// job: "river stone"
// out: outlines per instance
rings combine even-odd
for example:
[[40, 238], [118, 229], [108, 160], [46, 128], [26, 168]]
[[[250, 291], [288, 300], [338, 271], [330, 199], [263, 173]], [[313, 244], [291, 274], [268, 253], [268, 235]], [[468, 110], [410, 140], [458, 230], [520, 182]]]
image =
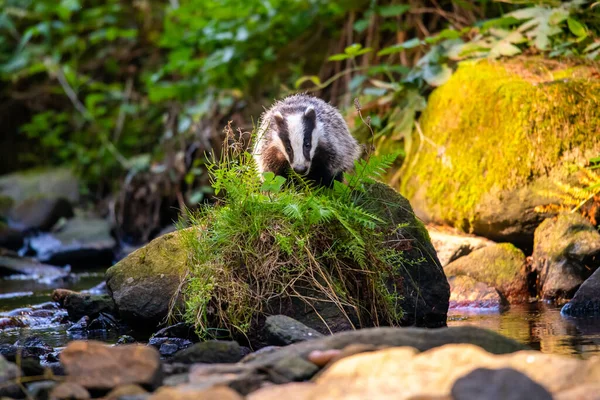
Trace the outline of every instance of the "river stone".
[[106, 266], [111, 264], [115, 255], [116, 240], [111, 236], [111, 225], [109, 221], [101, 218], [93, 217], [78, 217], [69, 220], [57, 231], [50, 234], [44, 234], [30, 239], [29, 246], [37, 253], [37, 258], [44, 262], [56, 265], [69, 265], [73, 268], [84, 267]]
[[496, 289], [465, 275], [449, 277], [449, 282], [451, 290], [450, 303], [450, 308], [472, 308], [495, 309], [500, 310], [508, 307], [508, 301]]
[[125, 385], [121, 385], [115, 388], [108, 393], [104, 398], [104, 400], [120, 400], [124, 398], [129, 398], [129, 396], [146, 395], [149, 393], [139, 385], [133, 384], [127, 384]]
[[91, 398], [90, 394], [85, 388], [80, 385], [76, 383], [70, 382], [62, 382], [53, 388], [53, 389], [50, 393], [50, 400], [85, 400]]
[[20, 387], [15, 381], [17, 377], [21, 375], [20, 371], [18, 366], [8, 361], [0, 354], [0, 397], [16, 398], [20, 398], [24, 397], [22, 391]]
[[217, 400], [243, 400], [243, 397], [233, 390], [226, 387], [216, 387], [208, 389], [199, 388], [192, 385], [180, 385], [182, 386], [170, 387], [163, 387], [156, 391], [148, 400]]
[[160, 357], [158, 351], [152, 347], [137, 345], [126, 345], [110, 347], [100, 342], [92, 341], [74, 341], [69, 343], [60, 355], [60, 360], [65, 369], [67, 376], [67, 381], [76, 383], [88, 389], [108, 390], [120, 385], [131, 384], [138, 384], [151, 389], [158, 387], [162, 381], [162, 375]]
[[93, 295], [76, 292], [64, 289], [56, 289], [52, 295], [52, 299], [57, 302], [66, 309], [71, 319], [75, 321], [80, 320], [82, 317], [87, 316], [93, 319], [98, 317], [101, 313], [115, 314], [115, 305], [111, 297], [107, 295]]
[[465, 275], [494, 288], [511, 303], [515, 303], [526, 302], [529, 298], [527, 279], [528, 278], [525, 255], [518, 249], [511, 244], [507, 243], [501, 243], [492, 245], [479, 249], [464, 257], [459, 258], [446, 266], [445, 271], [448, 276], [461, 275]]
[[240, 394], [245, 395], [257, 389], [267, 382], [267, 377], [264, 372], [250, 366], [241, 364], [195, 364], [191, 366], [188, 376], [188, 383], [192, 386], [198, 389], [202, 388], [206, 389], [217, 386], [227, 386]]
[[35, 259], [26, 257], [20, 257], [15, 253], [0, 249], [0, 276], [15, 275], [27, 275], [54, 280], [67, 277], [69, 273], [64, 269], [51, 265], [41, 263]]
[[510, 242], [524, 248], [531, 248], [534, 230], [547, 215], [535, 211], [535, 207], [549, 204], [558, 200], [545, 194], [556, 190], [555, 182], [567, 182], [572, 175], [571, 165], [584, 165], [600, 153], [600, 76], [597, 64], [565, 60], [558, 61], [539, 57], [512, 57], [508, 59], [461, 63], [449, 80], [431, 93], [420, 119], [421, 135], [428, 143], [415, 143], [409, 148], [402, 172], [401, 192], [409, 198], [418, 216], [427, 222], [447, 223], [495, 241]]
[[66, 199], [62, 197], [55, 198], [49, 197], [36, 197], [27, 199], [15, 206], [9, 214], [8, 221], [10, 226], [21, 231], [26, 231], [37, 230], [48, 231], [62, 218], [71, 218], [74, 214], [71, 203]]
[[267, 339], [270, 345], [276, 345], [280, 346], [287, 345], [302, 341], [314, 339], [323, 336], [322, 334], [291, 318], [283, 315], [275, 315], [266, 317], [265, 328]]
[[140, 324], [153, 327], [162, 322], [169, 312], [171, 302], [176, 296], [175, 308], [183, 306], [180, 296], [180, 286], [187, 272], [187, 254], [183, 246], [181, 234], [177, 232], [173, 232], [155, 239], [147, 245], [135, 251], [112, 267], [107, 270], [106, 277], [107, 287], [116, 304], [120, 316], [126, 321], [133, 325]]
[[545, 388], [522, 373], [510, 368], [503, 368], [495, 370], [484, 368], [478, 368], [457, 380], [451, 390], [452, 400], [479, 400], [483, 399], [494, 400], [552, 400], [552, 396]]
[[28, 198], [43, 196], [50, 197], [63, 197], [73, 203], [77, 203], [80, 197], [79, 192], [79, 183], [72, 171], [66, 168], [55, 168], [53, 169], [34, 169], [0, 176], [0, 194], [12, 198], [16, 204]]
[[600, 317], [600, 268], [598, 268], [581, 286], [570, 301], [564, 305], [561, 311], [561, 314], [573, 317]]
[[533, 268], [538, 274], [538, 290], [542, 298], [552, 300], [560, 301], [571, 298], [579, 287], [600, 264], [600, 234], [582, 215], [575, 213], [561, 214], [554, 218], [547, 219], [536, 229], [533, 256]]
[[197, 343], [185, 349], [178, 352], [174, 355], [174, 361], [187, 364], [200, 363], [205, 363], [209, 364], [218, 363], [234, 363], [240, 361], [245, 355], [243, 348], [235, 341], [224, 341], [210, 340], [203, 342]]
[[451, 262], [461, 257], [465, 256], [478, 249], [494, 244], [495, 243], [485, 238], [475, 236], [448, 232], [440, 230], [432, 226], [428, 226], [427, 228], [433, 245], [437, 253], [438, 258], [442, 266], [444, 267]]
[[[295, 386], [286, 391], [286, 385], [274, 388], [268, 387], [261, 389], [253, 394], [250, 399], [270, 399], [269, 392], [276, 391], [281, 398], [292, 398], [299, 400], [318, 398], [325, 398], [333, 400], [350, 398], [397, 399], [450, 399], [451, 391], [459, 379], [480, 368], [495, 370], [509, 368], [517, 371], [552, 394], [558, 393], [578, 386], [597, 382], [600, 375], [600, 359], [594, 359], [586, 361], [532, 351], [520, 351], [516, 353], [504, 355], [493, 355], [476, 346], [465, 344], [451, 344], [420, 353], [413, 347], [395, 347], [343, 358], [329, 366], [314, 380], [315, 384], [302, 390]], [[497, 398], [515, 398], [510, 396], [523, 388], [519, 383], [521, 379], [512, 386], [508, 397]], [[489, 380], [481, 383], [486, 386], [492, 384]], [[541, 392], [530, 391], [531, 396]]]

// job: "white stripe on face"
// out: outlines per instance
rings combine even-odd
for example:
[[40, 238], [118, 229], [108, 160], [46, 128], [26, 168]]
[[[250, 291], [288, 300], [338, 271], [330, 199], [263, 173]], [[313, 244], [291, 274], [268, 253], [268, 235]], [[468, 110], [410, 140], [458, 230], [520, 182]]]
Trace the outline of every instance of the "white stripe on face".
[[[303, 113], [299, 114], [295, 114], [287, 116], [287, 123], [290, 141], [293, 151], [294, 156], [292, 165], [290, 166], [295, 170], [300, 170], [304, 169], [307, 174], [311, 164], [310, 160], [306, 160], [304, 156], [303, 149], [304, 132]], [[311, 154], [315, 154], [314, 153], [311, 148]]]

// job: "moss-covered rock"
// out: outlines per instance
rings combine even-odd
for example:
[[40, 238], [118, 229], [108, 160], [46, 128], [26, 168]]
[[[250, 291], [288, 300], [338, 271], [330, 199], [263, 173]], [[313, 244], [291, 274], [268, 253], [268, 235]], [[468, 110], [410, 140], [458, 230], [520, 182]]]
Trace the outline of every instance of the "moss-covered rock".
[[545, 299], [561, 302], [572, 297], [581, 284], [589, 277], [594, 270], [600, 266], [600, 234], [582, 215], [574, 213], [558, 215], [558, 217], [546, 219], [535, 231], [533, 258], [533, 269], [538, 273], [538, 290], [541, 297]]
[[506, 61], [485, 61], [463, 63], [448, 82], [434, 91], [420, 120], [423, 141], [413, 147], [405, 163], [401, 192], [410, 199], [418, 215], [427, 220], [449, 223], [494, 240], [516, 242], [530, 246], [535, 228], [545, 217], [534, 212], [535, 207], [553, 202], [542, 193], [554, 187], [554, 181], [568, 181], [570, 164], [583, 164], [600, 153], [600, 84], [597, 65], [574, 66], [570, 63], [536, 58], [519, 58]]
[[120, 316], [129, 322], [155, 325], [163, 321], [167, 315], [172, 304], [176, 308], [181, 305], [179, 294], [180, 287], [188, 270], [187, 261], [188, 255], [184, 248], [180, 232], [173, 232], [157, 238], [145, 246], [132, 253], [107, 271], [106, 275], [107, 287], [116, 304]]
[[517, 303], [527, 301], [529, 297], [527, 281], [527, 269], [525, 256], [521, 251], [511, 244], [507, 243], [500, 243], [477, 250], [466, 256], [458, 259], [445, 267], [445, 271], [448, 276], [461, 275], [469, 276], [477, 281], [482, 282], [498, 290], [502, 296], [506, 298], [512, 303]]
[[[389, 245], [401, 250], [402, 258], [390, 260], [387, 266], [385, 284], [398, 294], [396, 306], [402, 313], [401, 324], [434, 327], [445, 326], [449, 295], [449, 286], [425, 227], [415, 216], [408, 201], [387, 185], [378, 183], [370, 186], [362, 198], [362, 209], [377, 216], [386, 223], [380, 228], [390, 234]], [[139, 323], [156, 324], [162, 321], [167, 315], [171, 306], [183, 307], [181, 293], [191, 258], [189, 234], [202, 240], [198, 226], [182, 232], [174, 232], [160, 237], [128, 256], [106, 272], [107, 286], [114, 299], [120, 314], [127, 321]], [[343, 310], [331, 301], [319, 301], [325, 296], [318, 280], [311, 287], [288, 284], [269, 299], [264, 298], [252, 299], [261, 306], [249, 309], [260, 309], [265, 314], [285, 314], [318, 331], [324, 333], [352, 328], [349, 319], [357, 326], [361, 326], [347, 310]], [[347, 270], [342, 272], [349, 285], [360, 287], [361, 283], [353, 280], [355, 266], [348, 259]], [[249, 285], [247, 281], [235, 281], [228, 284], [223, 290], [234, 290], [241, 285]], [[311, 298], [311, 303], [298, 299], [298, 293]], [[378, 304], [360, 304], [365, 308], [377, 308]], [[369, 319], [363, 322], [367, 327], [377, 323]], [[219, 268], [218, 264], [204, 263], [208, 268]], [[235, 268], [243, 269], [248, 266], [236, 264]]]

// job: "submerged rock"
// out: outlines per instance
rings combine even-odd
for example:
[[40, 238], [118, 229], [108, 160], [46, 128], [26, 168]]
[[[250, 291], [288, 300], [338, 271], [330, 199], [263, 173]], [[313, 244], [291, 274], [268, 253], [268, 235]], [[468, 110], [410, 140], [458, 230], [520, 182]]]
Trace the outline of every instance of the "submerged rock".
[[530, 249], [534, 231], [547, 215], [535, 212], [535, 207], [555, 202], [543, 194], [555, 190], [554, 181], [567, 182], [571, 173], [569, 166], [575, 164], [583, 165], [600, 153], [600, 82], [597, 65], [551, 60], [540, 57], [514, 57], [509, 59], [463, 63], [447, 82], [432, 92], [420, 120], [422, 130], [429, 143], [423, 146], [414, 143], [405, 161], [400, 191], [408, 197], [417, 214], [426, 222], [447, 223], [493, 240], [514, 243]]
[[445, 267], [445, 271], [448, 276], [458, 276], [465, 275], [494, 288], [511, 303], [525, 302], [529, 299], [528, 286], [528, 276], [525, 256], [519, 249], [508, 243], [501, 243], [488, 246], [475, 251], [467, 256], [459, 258]]
[[307, 340], [315, 339], [323, 336], [322, 334], [291, 318], [283, 315], [275, 315], [266, 318], [265, 327], [264, 327], [269, 344], [283, 346]]
[[126, 345], [111, 347], [99, 342], [91, 341], [86, 342], [80, 341], [73, 341], [60, 353], [60, 361], [65, 369], [67, 382], [77, 383], [87, 389], [109, 390], [120, 385], [131, 384], [138, 384], [151, 389], [158, 387], [162, 381], [161, 365], [158, 352], [151, 347], [136, 345]]
[[573, 317], [600, 317], [600, 268], [598, 268], [581, 286], [570, 301], [564, 305], [561, 311], [561, 314]]
[[600, 264], [600, 234], [584, 217], [576, 213], [560, 214], [556, 218], [547, 219], [536, 229], [533, 256], [533, 268], [538, 274], [538, 291], [542, 298], [552, 300], [561, 301], [565, 299], [570, 299], [578, 288]]

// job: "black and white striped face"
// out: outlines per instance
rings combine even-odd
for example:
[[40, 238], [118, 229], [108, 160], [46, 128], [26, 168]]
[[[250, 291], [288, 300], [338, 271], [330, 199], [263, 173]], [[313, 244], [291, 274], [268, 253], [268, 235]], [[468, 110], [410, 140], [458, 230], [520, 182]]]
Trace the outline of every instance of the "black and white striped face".
[[277, 129], [277, 136], [280, 148], [285, 155], [290, 165], [295, 172], [301, 175], [306, 175], [309, 171], [311, 166], [311, 162], [315, 153], [319, 139], [320, 130], [317, 126], [316, 115], [315, 111], [311, 106], [304, 110], [284, 115], [279, 112], [274, 113], [274, 118]]

